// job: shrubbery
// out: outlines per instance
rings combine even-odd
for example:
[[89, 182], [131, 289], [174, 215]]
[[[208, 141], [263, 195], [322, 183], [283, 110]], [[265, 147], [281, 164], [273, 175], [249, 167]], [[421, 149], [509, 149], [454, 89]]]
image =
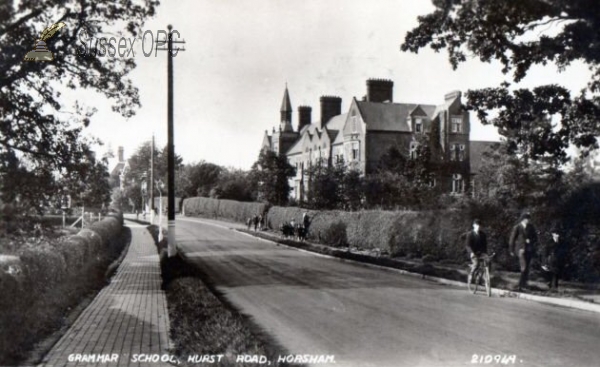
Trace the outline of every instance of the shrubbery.
[[12, 265], [9, 271], [0, 271], [0, 316], [0, 364], [10, 364], [17, 360], [43, 335], [59, 327], [64, 312], [75, 304], [92, 288], [103, 286], [105, 270], [124, 248], [122, 227], [123, 218], [121, 213], [113, 213], [75, 235], [53, 241], [47, 240], [37, 243], [29, 243], [18, 250], [19, 260]]
[[[266, 225], [273, 230], [279, 230], [283, 223], [293, 220], [300, 224], [305, 211], [311, 220], [308, 236], [309, 240], [335, 246], [350, 246], [365, 249], [379, 249], [391, 255], [463, 264], [468, 260], [464, 246], [465, 234], [471, 227], [472, 219], [479, 218], [488, 237], [489, 252], [496, 252], [496, 263], [503, 269], [518, 271], [518, 260], [508, 254], [508, 243], [511, 230], [522, 211], [501, 205], [498, 201], [477, 201], [465, 199], [453, 209], [422, 211], [394, 211], [368, 210], [352, 212], [338, 210], [324, 211], [308, 210], [297, 207], [269, 207], [266, 217]], [[581, 191], [574, 192], [568, 200], [551, 210], [547, 207], [531, 208], [532, 222], [539, 232], [538, 255], [549, 240], [549, 229], [557, 224], [562, 226], [564, 237], [570, 247], [569, 266], [565, 274], [565, 278], [577, 281], [592, 282], [600, 280], [600, 227], [595, 220], [600, 217], [600, 185], [592, 185]], [[242, 222], [249, 217], [264, 212], [267, 208], [264, 204], [239, 202], [201, 198], [192, 198], [185, 201], [186, 214], [226, 218]], [[539, 256], [533, 258], [533, 269], [538, 268]]]
[[465, 252], [462, 241], [457, 240], [468, 228], [468, 219], [453, 211], [360, 211], [356, 212], [334, 211], [307, 211], [300, 208], [280, 207], [271, 207], [268, 213], [267, 223], [272, 229], [277, 229], [285, 222], [289, 222], [292, 218], [299, 224], [305, 211], [311, 219], [308, 239], [334, 245], [347, 245], [367, 249], [380, 249], [389, 253], [393, 256], [402, 256], [421, 257], [425, 255], [429, 255], [436, 259], [451, 259], [455, 261], [462, 261], [465, 257]]
[[197, 216], [215, 218], [224, 218], [239, 222], [245, 222], [247, 219], [256, 215], [264, 215], [267, 211], [268, 207], [265, 203], [241, 202], [230, 200], [223, 200], [199, 197], [189, 198], [184, 200], [184, 210], [186, 215], [191, 216]]

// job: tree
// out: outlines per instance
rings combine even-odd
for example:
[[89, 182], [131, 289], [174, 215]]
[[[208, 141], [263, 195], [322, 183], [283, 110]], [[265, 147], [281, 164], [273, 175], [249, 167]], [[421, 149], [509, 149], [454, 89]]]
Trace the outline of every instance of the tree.
[[111, 199], [111, 190], [109, 182], [109, 174], [106, 160], [96, 161], [94, 153], [90, 152], [86, 158], [75, 165], [66, 173], [62, 177], [58, 182], [58, 189], [72, 196], [72, 206], [84, 206], [88, 207], [101, 208], [109, 204]]
[[250, 175], [250, 180], [257, 193], [257, 200], [280, 206], [288, 203], [290, 188], [288, 180], [296, 174], [294, 167], [289, 164], [287, 157], [283, 154], [277, 155], [275, 152], [267, 150], [261, 150], [257, 161], [253, 164]]
[[[19, 174], [35, 177], [52, 172], [53, 176], [72, 173], [80, 162], [87, 160], [89, 142], [81, 137], [82, 129], [89, 124], [94, 110], [78, 103], [69, 107], [61, 92], [67, 89], [85, 88], [98, 92], [113, 102], [113, 109], [126, 117], [131, 116], [140, 104], [137, 90], [127, 77], [136, 64], [132, 58], [110, 57], [99, 57], [90, 53], [81, 54], [83, 31], [88, 38], [96, 39], [107, 31], [113, 31], [114, 26], [124, 24], [127, 29], [115, 32], [117, 37], [123, 36], [136, 37], [146, 18], [154, 15], [158, 0], [121, 1], [105, 3], [89, 0], [43, 0], [39, 1], [0, 2], [0, 116], [3, 122], [0, 126], [0, 155], [12, 159], [17, 156], [20, 163]], [[49, 62], [24, 62], [23, 58], [30, 51], [44, 29], [58, 22], [63, 22], [67, 25], [46, 42], [55, 59]], [[15, 175], [4, 166], [0, 172], [0, 182], [3, 187], [14, 186]], [[34, 190], [35, 180], [24, 180], [22, 184]]]
[[[510, 147], [514, 150], [526, 143], [531, 157], [553, 156], [556, 161], [566, 162], [565, 151], [570, 144], [577, 146], [583, 156], [599, 146], [596, 139], [600, 131], [597, 121], [600, 117], [600, 99], [596, 94], [600, 89], [600, 35], [597, 31], [600, 21], [600, 13], [594, 10], [597, 4], [591, 0], [533, 0], [511, 1], [453, 0], [433, 0], [436, 10], [430, 14], [418, 18], [419, 25], [407, 34], [401, 47], [403, 51], [417, 52], [428, 45], [435, 51], [448, 50], [450, 64], [455, 68], [471, 54], [486, 62], [497, 60], [502, 63], [504, 73], [513, 72], [512, 79], [517, 83], [526, 75], [532, 65], [544, 65], [554, 62], [561, 71], [577, 60], [588, 64], [592, 73], [586, 89], [576, 96], [571, 95], [565, 88], [554, 84], [539, 86], [531, 90], [525, 89], [510, 90], [510, 84], [506, 82], [496, 87], [467, 92], [467, 108], [475, 111], [482, 122], [496, 126], [507, 139]], [[499, 116], [491, 118], [489, 112], [497, 112]]]
[[308, 183], [308, 188], [307, 201], [309, 206], [315, 209], [328, 210], [342, 208], [344, 203], [344, 179], [346, 171], [345, 166], [342, 161], [334, 165], [328, 165], [326, 160], [321, 159], [309, 167], [307, 171]]
[[[142, 183], [146, 182], [147, 189], [150, 190], [150, 177], [152, 146], [150, 142], [144, 142], [128, 160], [128, 167], [126, 170], [123, 181], [124, 185], [124, 195], [136, 206], [141, 205], [142, 195]], [[167, 182], [168, 166], [167, 146], [161, 150], [154, 148], [154, 181], [162, 180], [163, 184]], [[181, 156], [175, 155], [175, 169], [177, 173], [183, 166]], [[158, 187], [154, 184], [154, 196], [159, 197]], [[167, 193], [167, 187], [162, 193], [164, 197]], [[143, 193], [149, 198], [150, 192]]]
[[225, 171], [223, 167], [207, 162], [203, 161], [194, 165], [190, 165], [189, 171], [190, 181], [190, 188], [189, 192], [190, 196], [199, 196], [208, 197], [212, 189], [217, 185], [220, 176], [223, 171]]
[[249, 183], [248, 173], [242, 170], [230, 168], [231, 169], [223, 169], [220, 173], [218, 180], [210, 192], [210, 197], [221, 199], [225, 199], [241, 201], [252, 201], [254, 199], [251, 186]]
[[367, 205], [390, 209], [400, 207], [420, 208], [434, 206], [439, 196], [438, 191], [431, 187], [435, 174], [440, 172], [438, 161], [433, 155], [429, 138], [425, 135], [418, 138], [416, 150], [411, 158], [406, 157], [394, 146], [389, 147], [381, 157], [378, 166], [377, 172], [364, 180], [365, 184], [365, 197]]

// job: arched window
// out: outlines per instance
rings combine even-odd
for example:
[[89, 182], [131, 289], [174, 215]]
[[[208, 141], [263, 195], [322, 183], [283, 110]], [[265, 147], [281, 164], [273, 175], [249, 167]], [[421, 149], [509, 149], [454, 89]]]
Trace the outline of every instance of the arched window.
[[410, 159], [416, 159], [418, 156], [418, 150], [417, 152], [418, 147], [418, 143], [416, 142], [411, 142], [410, 145], [409, 151], [409, 155]]
[[463, 179], [461, 174], [453, 174], [452, 177], [452, 193], [455, 194], [462, 194], [464, 191], [464, 179]]

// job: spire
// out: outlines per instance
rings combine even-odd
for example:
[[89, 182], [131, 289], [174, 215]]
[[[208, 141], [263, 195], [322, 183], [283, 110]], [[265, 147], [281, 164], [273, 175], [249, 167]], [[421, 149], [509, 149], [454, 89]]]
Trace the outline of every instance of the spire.
[[280, 111], [281, 115], [280, 127], [282, 131], [294, 131], [291, 125], [292, 113], [292, 108], [288, 90], [287, 85], [287, 81]]

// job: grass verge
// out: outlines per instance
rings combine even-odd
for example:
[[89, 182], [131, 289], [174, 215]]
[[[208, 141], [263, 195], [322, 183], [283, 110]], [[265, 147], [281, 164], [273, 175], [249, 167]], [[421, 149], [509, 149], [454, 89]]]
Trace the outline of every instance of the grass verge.
[[173, 353], [177, 355], [183, 366], [211, 365], [187, 361], [190, 356], [201, 355], [223, 355], [217, 366], [257, 366], [265, 364], [253, 363], [242, 363], [237, 359], [241, 356], [262, 356], [271, 362], [270, 366], [289, 366], [289, 363], [277, 363], [277, 356], [290, 354], [266, 334], [246, 316], [241, 314], [211, 285], [207, 283], [205, 274], [191, 264], [182, 256], [178, 255], [170, 258], [166, 256], [166, 239], [159, 243], [157, 239], [159, 229], [155, 226], [149, 226], [148, 229], [155, 239], [160, 255], [164, 290], [166, 294], [171, 328], [170, 336], [174, 346]]

